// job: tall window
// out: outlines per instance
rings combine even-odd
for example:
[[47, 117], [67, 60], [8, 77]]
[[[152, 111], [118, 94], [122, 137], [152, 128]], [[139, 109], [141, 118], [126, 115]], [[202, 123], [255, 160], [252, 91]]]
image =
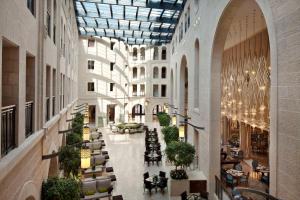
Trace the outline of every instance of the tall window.
[[27, 0], [27, 7], [34, 16], [35, 14], [35, 0]]
[[56, 0], [54, 0], [53, 3], [53, 9], [54, 7], [53, 16], [53, 41], [55, 45], [56, 43], [56, 22], [57, 24], [56, 19], [56, 12], [57, 8], [55, 7], [57, 7]]
[[158, 67], [154, 67], [153, 70], [153, 78], [158, 78], [159, 76], [159, 71]]
[[188, 14], [186, 11], [185, 16], [185, 24], [184, 28], [185, 32], [187, 31], [188, 27]]
[[166, 89], [167, 91], [167, 86], [165, 85], [161, 85], [161, 97], [166, 97], [166, 91], [167, 93]]
[[88, 60], [88, 69], [94, 70], [92, 69], [94, 69], [94, 65], [95, 61], [93, 60]]
[[134, 47], [133, 50], [133, 60], [137, 60], [137, 48]]
[[159, 56], [158, 58], [158, 47], [154, 47], [153, 56], [153, 60], [158, 60]]
[[137, 68], [135, 66], [133, 69], [133, 79], [136, 79], [137, 77]]
[[155, 84], [154, 86], [153, 84], [153, 97], [159, 97], [159, 85]]
[[140, 76], [141, 78], [145, 78], [145, 69], [146, 68], [142, 67], [140, 69]]
[[94, 82], [88, 82], [88, 91], [95, 91], [94, 84]]
[[134, 84], [132, 86], [132, 96], [137, 96], [137, 86], [138, 85]]
[[47, 18], [46, 16], [47, 24], [47, 32], [49, 37], [51, 37], [51, 5], [52, 1], [51, 0], [47, 0]]
[[199, 52], [200, 54], [199, 49], [199, 41], [198, 38], [195, 42], [194, 53], [195, 53], [194, 58], [195, 58], [194, 65], [194, 92], [195, 96], [194, 101], [194, 106], [195, 108], [199, 108], [199, 55], [200, 57]]
[[143, 46], [140, 50], [140, 60], [145, 60], [145, 49]]
[[140, 96], [145, 96], [145, 84], [141, 84], [140, 87]]
[[167, 52], [166, 47], [162, 47], [162, 60], [166, 60], [167, 56]]
[[110, 83], [110, 92], [113, 92], [114, 90], [114, 83]]
[[187, 10], [188, 14], [188, 29], [190, 26], [190, 7], [188, 7], [188, 12]]
[[95, 40], [93, 39], [88, 39], [88, 47], [94, 47], [95, 43]]
[[114, 64], [116, 63], [111, 62], [110, 65], [110, 71], [113, 71], [114, 69]]
[[111, 42], [110, 44], [110, 48], [112, 51], [115, 43], [116, 42]]
[[164, 79], [166, 78], [166, 72], [167, 74], [166, 70], [166, 67], [162, 67], [162, 68], [161, 72], [162, 70], [161, 74], [161, 78]]

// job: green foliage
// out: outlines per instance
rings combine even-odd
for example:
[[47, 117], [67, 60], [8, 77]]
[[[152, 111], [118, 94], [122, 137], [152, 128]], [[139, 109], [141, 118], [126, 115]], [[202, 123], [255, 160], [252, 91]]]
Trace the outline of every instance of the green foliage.
[[181, 167], [188, 166], [192, 163], [195, 155], [195, 148], [191, 144], [183, 142], [171, 141], [167, 146], [165, 152], [167, 156], [168, 159], [174, 164], [176, 168], [175, 171], [178, 171], [177, 168], [179, 166]]
[[69, 178], [61, 178], [53, 177], [55, 178], [50, 178], [46, 181], [43, 182], [42, 187], [42, 199], [45, 200], [79, 200], [80, 198], [80, 187], [79, 183], [75, 179]]
[[170, 177], [173, 179], [179, 180], [184, 179], [188, 179], [188, 178], [187, 174], [185, 170], [181, 169], [182, 170], [171, 170], [170, 173]]
[[169, 126], [171, 119], [171, 118], [168, 114], [163, 112], [159, 112], [158, 114], [157, 112], [158, 121], [159, 119], [160, 126]]
[[179, 141], [179, 131], [177, 127], [175, 126], [167, 126], [162, 129], [162, 133], [164, 136], [165, 143], [168, 144], [173, 141]]
[[69, 133], [68, 135], [67, 133], [66, 141], [67, 145], [71, 145], [75, 144], [80, 143], [83, 141], [82, 138], [83, 137], [79, 134], [75, 133]]
[[78, 112], [75, 116], [74, 120], [73, 118], [72, 126], [73, 132], [80, 135], [81, 136], [82, 136], [82, 132], [84, 123], [84, 118], [83, 114], [79, 113]]
[[79, 149], [73, 146], [68, 146], [68, 145], [60, 148], [59, 155], [59, 159], [60, 165], [64, 171], [64, 174], [66, 177], [70, 177], [71, 175], [75, 176], [79, 176], [78, 175], [80, 164], [80, 153]]

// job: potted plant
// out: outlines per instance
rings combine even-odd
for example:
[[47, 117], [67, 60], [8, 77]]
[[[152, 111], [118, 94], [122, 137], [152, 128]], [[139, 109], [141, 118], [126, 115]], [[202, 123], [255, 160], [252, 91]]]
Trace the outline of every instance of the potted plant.
[[188, 181], [188, 177], [184, 168], [188, 166], [193, 162], [195, 154], [195, 147], [188, 143], [183, 142], [173, 141], [167, 145], [165, 152], [168, 160], [174, 164], [175, 166], [175, 170], [171, 170], [170, 172], [171, 182], [171, 196], [176, 196], [180, 195], [183, 191], [188, 191], [189, 186]]
[[179, 131], [177, 127], [175, 126], [167, 126], [162, 129], [162, 134], [163, 134], [166, 145], [168, 145], [170, 142], [175, 141], [179, 141]]
[[78, 148], [72, 146], [68, 146], [68, 145], [60, 148], [59, 153], [59, 160], [61, 168], [64, 170], [64, 175], [67, 177], [74, 176], [78, 176], [80, 165], [80, 152]]
[[80, 198], [80, 185], [78, 181], [72, 178], [61, 178], [53, 177], [43, 182], [42, 187], [42, 193], [41, 195], [43, 200], [79, 200]]
[[160, 126], [169, 126], [171, 119], [171, 118], [168, 114], [163, 112], [159, 112], [158, 114], [157, 112], [158, 121], [159, 119]]

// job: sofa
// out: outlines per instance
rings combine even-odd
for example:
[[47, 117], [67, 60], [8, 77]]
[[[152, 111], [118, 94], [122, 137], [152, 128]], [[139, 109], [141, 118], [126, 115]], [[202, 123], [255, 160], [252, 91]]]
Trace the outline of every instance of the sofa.
[[80, 199], [89, 200], [103, 198], [107, 197], [110, 199], [113, 188], [110, 178], [99, 178], [91, 180], [81, 182], [81, 188], [82, 198]]

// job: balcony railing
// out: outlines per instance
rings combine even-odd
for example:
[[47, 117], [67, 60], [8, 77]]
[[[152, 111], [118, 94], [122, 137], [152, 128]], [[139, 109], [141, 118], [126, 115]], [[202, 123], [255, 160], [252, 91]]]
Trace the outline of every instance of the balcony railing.
[[50, 97], [46, 97], [46, 121], [49, 121], [50, 117]]
[[31, 135], [33, 134], [33, 105], [34, 105], [33, 101], [29, 101], [31, 102], [26, 102], [25, 107], [25, 134], [26, 138]]
[[52, 96], [52, 116], [56, 115], [55, 114], [55, 96]]
[[8, 154], [11, 150], [15, 148], [16, 144], [15, 138], [16, 128], [16, 106], [14, 105], [10, 105], [12, 106], [2, 107], [1, 112], [2, 116], [1, 131], [1, 152], [2, 156]]

